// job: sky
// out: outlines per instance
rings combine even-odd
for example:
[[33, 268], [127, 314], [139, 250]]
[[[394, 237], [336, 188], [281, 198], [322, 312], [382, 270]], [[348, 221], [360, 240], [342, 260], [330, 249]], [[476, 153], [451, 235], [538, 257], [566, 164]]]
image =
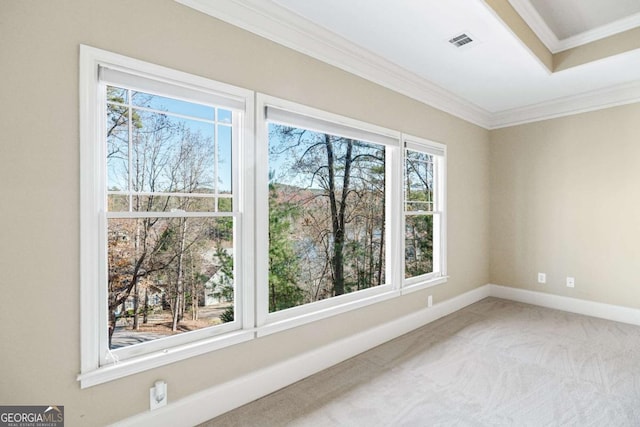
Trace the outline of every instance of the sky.
[[[218, 151], [217, 178], [218, 192], [223, 193], [231, 193], [232, 179], [232, 112], [228, 110], [185, 101], [118, 88], [109, 87], [110, 100], [119, 97], [122, 105], [132, 108], [139, 115], [143, 128], [133, 130], [132, 134], [139, 133], [145, 135], [145, 129], [149, 127], [163, 115], [169, 118], [173, 124], [183, 126], [193, 134], [199, 134], [211, 148], [208, 172], [205, 172], [203, 179], [213, 191], [215, 170], [213, 158], [215, 133], [217, 127], [217, 143]], [[118, 143], [124, 156], [108, 158], [108, 188], [118, 188], [125, 191], [127, 187], [127, 174], [128, 130], [124, 125], [119, 133], [119, 142], [112, 139], [112, 143]]]

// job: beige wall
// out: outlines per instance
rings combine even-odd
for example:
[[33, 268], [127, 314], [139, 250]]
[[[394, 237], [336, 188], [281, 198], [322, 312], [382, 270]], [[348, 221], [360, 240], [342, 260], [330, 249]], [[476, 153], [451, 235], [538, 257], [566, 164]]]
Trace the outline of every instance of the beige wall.
[[635, 50], [640, 48], [640, 28], [635, 28], [630, 30], [620, 33], [557, 53], [553, 55], [553, 71], [558, 72], [563, 70], [597, 61], [608, 57], [621, 54]]
[[[491, 135], [491, 200], [490, 275], [493, 283], [631, 307], [640, 308], [640, 121], [640, 103], [494, 131]], [[577, 286], [572, 290], [565, 285], [566, 276], [575, 276]], [[537, 272], [546, 272], [548, 284], [537, 284]]]
[[508, 0], [484, 0], [493, 10], [496, 14], [511, 30], [520, 40], [539, 60], [549, 71], [554, 72], [554, 56], [519, 14], [515, 10]]
[[196, 12], [169, 0], [104, 1], [68, 0], [29, 1], [3, 0], [0, 4], [0, 75], [2, 83], [0, 162], [0, 222], [3, 226], [0, 253], [0, 287], [3, 301], [0, 313], [0, 404], [63, 404], [69, 425], [102, 425], [148, 410], [148, 389], [158, 377], [168, 381], [170, 402], [270, 364], [399, 317], [425, 306], [427, 292], [420, 292], [346, 314], [84, 390], [76, 380], [80, 365], [79, 334], [79, 195], [78, 52], [81, 43], [284, 98], [445, 143], [448, 147], [449, 231], [449, 284], [430, 289], [436, 303], [489, 282], [489, 132], [371, 83]]
[[493, 10], [499, 19], [503, 21], [520, 40], [539, 60], [550, 72], [554, 73], [627, 52], [640, 48], [640, 28], [636, 28], [556, 53], [552, 53], [518, 13], [508, 0], [484, 0], [489, 7]]

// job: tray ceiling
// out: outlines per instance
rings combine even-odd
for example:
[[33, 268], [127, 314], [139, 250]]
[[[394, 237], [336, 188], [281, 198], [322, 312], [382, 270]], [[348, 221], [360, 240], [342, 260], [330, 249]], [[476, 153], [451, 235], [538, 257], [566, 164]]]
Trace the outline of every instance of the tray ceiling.
[[[550, 72], [484, 0], [399, 0], [392, 2], [374, 2], [364, 0], [176, 0], [182, 3], [407, 95], [487, 128], [494, 128], [632, 102], [640, 101], [640, 49], [634, 50], [556, 72]], [[617, 13], [599, 14], [598, 19], [580, 20], [573, 16], [558, 24], [568, 12], [551, 7], [559, 1], [531, 0], [530, 6], [540, 7], [540, 16], [551, 12], [558, 16], [549, 26], [563, 35], [600, 25], [603, 21], [615, 22], [622, 15], [634, 12], [639, 0], [621, 0]], [[595, 6], [606, 2], [593, 0], [565, 1], [577, 7], [581, 4], [592, 6], [589, 13], [596, 14]], [[448, 41], [464, 33], [474, 40], [458, 48]]]

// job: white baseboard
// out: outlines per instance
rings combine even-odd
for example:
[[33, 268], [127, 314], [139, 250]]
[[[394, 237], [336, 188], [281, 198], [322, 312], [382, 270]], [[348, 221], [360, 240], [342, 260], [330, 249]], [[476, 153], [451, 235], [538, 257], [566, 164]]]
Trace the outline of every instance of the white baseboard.
[[206, 421], [219, 415], [257, 399], [341, 362], [467, 306], [490, 296], [491, 285], [486, 285], [388, 323], [365, 331], [252, 373], [223, 384], [218, 385], [186, 397], [157, 410], [142, 413], [114, 424], [120, 426], [192, 426]]
[[640, 325], [640, 310], [624, 307], [493, 284], [488, 284], [383, 325], [365, 331], [314, 350], [225, 383], [210, 388], [181, 399], [153, 412], [145, 412], [119, 422], [117, 426], [192, 426], [203, 422], [250, 402], [343, 361], [483, 299], [490, 296], [607, 319], [631, 324]]
[[637, 325], [640, 325], [640, 310], [632, 308], [608, 304], [575, 298], [562, 296], [541, 292], [492, 284], [488, 284], [490, 296], [536, 305], [610, 320]]

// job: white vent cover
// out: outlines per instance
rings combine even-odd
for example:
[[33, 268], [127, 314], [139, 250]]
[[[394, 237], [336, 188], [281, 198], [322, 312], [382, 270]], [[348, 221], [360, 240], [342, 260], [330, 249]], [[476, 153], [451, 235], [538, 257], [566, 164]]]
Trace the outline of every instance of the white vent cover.
[[473, 40], [468, 34], [464, 33], [463, 33], [449, 39], [449, 43], [457, 47], [461, 47], [467, 45], [472, 42], [473, 42]]

